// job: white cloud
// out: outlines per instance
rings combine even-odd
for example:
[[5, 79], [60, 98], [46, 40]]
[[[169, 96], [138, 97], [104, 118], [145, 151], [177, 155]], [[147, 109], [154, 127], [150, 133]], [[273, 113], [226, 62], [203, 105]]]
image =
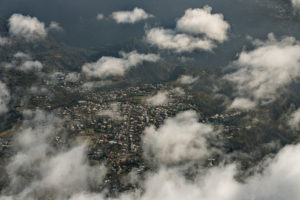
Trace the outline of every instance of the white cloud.
[[231, 105], [230, 105], [229, 109], [235, 109], [248, 110], [254, 108], [256, 105], [256, 103], [248, 99], [244, 98], [235, 98]]
[[[277, 156], [260, 164], [265, 167], [264, 168], [263, 172], [255, 172], [242, 183], [237, 181], [235, 177], [238, 171], [235, 164], [223, 165], [222, 164], [206, 169], [200, 169], [193, 178], [192, 180], [187, 178], [184, 174], [186, 172], [182, 166], [174, 165], [177, 167], [167, 166], [161, 166], [157, 172], [149, 173], [143, 185], [143, 192], [137, 199], [145, 200], [146, 199], [157, 200], [162, 199], [169, 200], [178, 200], [182, 199], [193, 200], [197, 199], [206, 200], [213, 200], [217, 199], [228, 200], [254, 199], [275, 200], [287, 199], [291, 200], [295, 200], [299, 199], [300, 195], [299, 189], [300, 183], [299, 179], [300, 175], [299, 165], [300, 161], [300, 145], [295, 146], [291, 145], [286, 147], [279, 152]], [[182, 162], [183, 164], [186, 158], [183, 156]], [[172, 139], [172, 135], [168, 138]]]
[[97, 15], [96, 19], [100, 21], [104, 19], [104, 15], [101, 13], [97, 14]]
[[288, 121], [288, 124], [291, 128], [298, 129], [300, 128], [300, 108], [298, 109], [291, 114]]
[[292, 37], [286, 37], [280, 41], [276, 40], [273, 34], [269, 34], [269, 38], [266, 42], [258, 41], [255, 42], [256, 48], [250, 51], [243, 51], [240, 55], [237, 61], [233, 63], [238, 67], [237, 71], [224, 77], [234, 83], [235, 83], [239, 93], [242, 96], [249, 96], [258, 101], [265, 103], [272, 101], [276, 98], [277, 94], [281, 92], [278, 90], [284, 87], [300, 76], [300, 43]]
[[165, 164], [172, 164], [187, 160], [197, 160], [202, 158], [208, 155], [207, 145], [205, 137], [209, 134], [212, 134], [213, 129], [211, 126], [200, 123], [198, 123], [198, 117], [196, 112], [192, 111], [187, 111], [177, 115], [176, 117], [172, 118], [166, 120], [162, 126], [157, 129], [153, 126], [146, 129], [145, 134], [143, 138], [144, 146], [145, 157], [151, 160], [154, 158], [158, 163]]
[[37, 60], [35, 61], [32, 60], [31, 56], [22, 52], [19, 52], [15, 54], [13, 59], [11, 63], [2, 63], [2, 65], [6, 68], [11, 68], [25, 72], [29, 72], [33, 71], [38, 72], [42, 70], [43, 66], [43, 64]]
[[134, 190], [122, 192], [116, 197], [107, 197], [106, 191], [99, 191], [99, 193], [89, 193], [88, 184], [97, 180], [102, 181], [106, 170], [102, 168], [96, 168], [89, 166], [85, 156], [86, 146], [82, 145], [60, 151], [54, 149], [49, 141], [58, 134], [61, 120], [52, 115], [39, 111], [34, 112], [26, 111], [24, 115], [24, 121], [17, 134], [15, 146], [17, 153], [12, 157], [7, 169], [9, 180], [5, 190], [1, 193], [0, 198], [4, 200], [19, 199], [29, 200], [42, 198], [48, 196], [56, 200], [66, 199], [75, 200], [178, 200], [184, 199], [189, 200], [214, 200], [218, 199], [225, 200], [280, 200], [284, 199], [295, 200], [300, 199], [300, 171], [299, 167], [300, 159], [300, 145], [289, 145], [284, 148], [273, 158], [267, 159], [259, 164], [258, 170], [254, 169], [250, 176], [242, 182], [237, 181], [236, 176], [238, 172], [236, 164], [217, 164], [212, 167], [203, 167], [195, 168], [201, 159], [206, 159], [207, 155], [212, 155], [207, 143], [207, 136], [214, 134], [212, 126], [198, 122], [198, 115], [193, 111], [187, 111], [179, 114], [175, 117], [167, 119], [163, 125], [159, 128], [148, 127], [143, 138], [145, 158], [156, 161], [157, 169], [147, 171], [143, 179], [138, 180], [139, 187]]
[[114, 83], [110, 80], [103, 80], [101, 81], [96, 81], [86, 82], [82, 85], [82, 89], [85, 90], [90, 90], [96, 88], [100, 88], [106, 86], [111, 85]]
[[234, 179], [235, 167], [230, 166], [226, 168], [217, 168], [211, 169], [208, 173], [198, 177], [195, 182], [186, 179], [184, 175], [178, 170], [170, 168], [161, 168], [157, 173], [149, 175], [145, 183], [145, 191], [139, 199], [144, 200], [148, 199], [155, 200], [163, 199], [166, 200], [180, 200], [184, 199], [189, 200], [194, 200], [198, 199], [205, 200], [214, 200], [218, 199], [223, 200], [235, 200], [235, 194], [239, 191], [240, 185]]
[[[299, 189], [300, 183], [299, 176], [300, 178], [300, 171], [298, 167], [300, 160], [300, 145], [295, 145], [297, 146], [290, 145], [281, 150], [275, 158], [269, 162], [264, 171], [263, 174], [257, 174], [248, 180], [246, 185], [242, 185], [242, 188], [239, 193], [239, 199], [246, 198], [259, 199], [274, 200], [287, 199], [294, 200], [299, 199], [300, 195]], [[260, 187], [263, 185], [265, 187]]]
[[148, 97], [147, 99], [146, 97], [146, 102], [154, 106], [164, 105], [168, 103], [169, 101], [168, 92], [162, 91], [161, 91], [156, 94], [156, 95]]
[[90, 167], [88, 166], [85, 153], [86, 153], [86, 145], [81, 145], [68, 150], [70, 151], [60, 153], [51, 158], [42, 165], [41, 168], [43, 176], [44, 176], [39, 185], [45, 186], [51, 189], [54, 189], [63, 194], [71, 194], [77, 191], [82, 190], [87, 187]]
[[185, 11], [185, 15], [178, 20], [176, 28], [180, 31], [187, 33], [196, 34], [203, 34], [207, 37], [211, 39], [216, 40], [220, 42], [227, 40], [227, 32], [230, 26], [225, 20], [224, 22], [224, 18], [222, 14], [211, 14], [212, 8], [208, 6], [206, 6], [202, 9], [188, 9]]
[[120, 120], [124, 119], [120, 114], [120, 105], [117, 103], [113, 103], [109, 106], [111, 107], [108, 109], [103, 110], [98, 113], [97, 114], [97, 115], [102, 116], [109, 117], [115, 120]]
[[295, 146], [289, 146], [280, 151], [276, 157], [261, 164], [266, 167], [262, 173], [256, 172], [243, 183], [238, 182], [235, 178], [237, 171], [235, 164], [222, 166], [221, 165], [210, 168], [206, 170], [199, 170], [196, 176], [193, 180], [187, 179], [185, 175], [181, 172], [179, 167], [162, 167], [155, 173], [151, 173], [148, 175], [143, 188], [143, 193], [137, 199], [144, 200], [148, 199], [155, 200], [163, 199], [168, 200], [179, 200], [183, 199], [192, 200], [198, 199], [205, 200], [213, 200], [217, 199], [228, 200], [239, 200], [243, 199], [250, 200], [258, 200], [262, 199], [267, 200], [279, 200], [284, 199], [295, 200], [299, 199], [300, 195], [299, 189], [300, 183], [300, 171], [298, 165], [300, 161], [300, 145]]
[[38, 61], [24, 61], [26, 62], [22, 63], [23, 64], [19, 66], [19, 69], [22, 71], [41, 71], [43, 67], [43, 65]]
[[178, 53], [183, 52], [190, 52], [198, 49], [206, 51], [212, 51], [216, 46], [216, 42], [224, 42], [227, 38], [227, 32], [229, 28], [229, 24], [223, 20], [223, 15], [219, 14], [211, 14], [211, 7], [206, 6], [202, 9], [187, 9], [184, 16], [177, 21], [177, 25], [176, 30], [167, 29], [161, 28], [153, 28], [146, 31], [146, 39], [149, 43], [154, 45], [161, 49], [166, 49], [173, 50]]
[[53, 140], [58, 137], [62, 126], [61, 121], [52, 114], [48, 114], [42, 111], [25, 111], [24, 116], [24, 121], [16, 135], [14, 147], [18, 152], [12, 158], [6, 169], [9, 176], [9, 182], [6, 188], [8, 196], [0, 196], [0, 199], [22, 199], [27, 200], [32, 199], [36, 199], [47, 196], [51, 194], [52, 198], [57, 200], [64, 199], [68, 199], [70, 195], [78, 192], [82, 192], [86, 189], [90, 183], [99, 184], [102, 180], [106, 170], [102, 167], [93, 167], [89, 166], [86, 156], [86, 144], [79, 145], [59, 151], [52, 144]]
[[20, 38], [24, 39], [28, 42], [33, 42], [45, 39], [47, 37], [48, 31], [62, 31], [63, 29], [59, 24], [58, 22], [52, 21], [49, 25], [49, 27], [46, 27], [44, 23], [40, 21], [35, 17], [27, 16], [25, 16], [21, 14], [13, 14], [9, 19], [9, 31], [10, 35]]
[[47, 31], [44, 23], [39, 21], [36, 17], [25, 16], [20, 14], [13, 14], [9, 19], [9, 32], [14, 36], [23, 38], [28, 41], [32, 42], [37, 40], [44, 39], [47, 35]]
[[182, 199], [193, 200], [197, 199], [206, 200], [213, 200], [217, 199], [228, 200], [254, 199], [275, 200], [287, 199], [291, 200], [295, 200], [299, 199], [300, 195], [299, 189], [300, 183], [299, 179], [300, 175], [299, 165], [300, 159], [300, 145], [295, 146], [289, 146], [280, 151], [278, 155], [273, 159], [269, 160], [263, 164], [265, 167], [263, 173], [255, 173], [243, 183], [239, 182], [234, 178], [237, 172], [235, 165], [221, 165], [210, 168], [206, 171], [201, 170], [193, 181], [189, 180], [177, 168], [161, 168], [157, 173], [149, 174], [148, 178], [146, 179], [144, 191], [145, 191], [140, 199], [146, 199], [159, 200], [157, 199], [178, 200]]
[[8, 111], [8, 107], [7, 106], [10, 100], [10, 94], [5, 84], [4, 83], [0, 81], [0, 115], [1, 115], [7, 112]]
[[63, 29], [58, 22], [52, 21], [47, 29], [48, 30], [59, 31], [63, 31]]
[[82, 72], [91, 77], [106, 78], [110, 76], [124, 76], [127, 71], [131, 69], [131, 68], [141, 64], [146, 61], [149, 62], [155, 62], [159, 60], [160, 58], [158, 55], [154, 54], [140, 54], [135, 51], [133, 51], [129, 53], [120, 52], [121, 58], [111, 57], [109, 57], [105, 56], [100, 58], [97, 62], [84, 64], [82, 67]]
[[294, 8], [298, 10], [300, 7], [300, 0], [291, 0], [291, 2]]
[[177, 81], [181, 83], [182, 84], [191, 84], [195, 82], [199, 79], [199, 77], [195, 77], [188, 75], [182, 75]]
[[186, 34], [182, 33], [177, 33], [174, 31], [169, 29], [157, 28], [152, 28], [152, 29], [146, 31], [146, 39], [149, 43], [154, 45], [161, 49], [168, 49], [173, 50], [179, 53], [182, 52], [190, 52], [199, 49], [207, 51], [211, 51], [215, 46], [215, 45], [212, 41], [207, 39], [203, 39]]
[[68, 82], [74, 83], [79, 81], [80, 79], [80, 74], [75, 72], [70, 72], [72, 73], [68, 73], [65, 77], [65, 81]]
[[172, 88], [171, 93], [172, 93], [178, 96], [182, 96], [186, 94], [185, 93], [184, 89], [180, 88], [182, 87], [177, 87], [173, 89]]
[[14, 58], [16, 59], [25, 60], [31, 60], [32, 59], [30, 55], [22, 52], [18, 52], [14, 54]]
[[[212, 134], [213, 130], [211, 126], [199, 123], [197, 119], [197, 115], [192, 111], [188, 111], [178, 115], [174, 118], [167, 119], [165, 123], [158, 129], [153, 128], [148, 128], [145, 132], [145, 138], [143, 139], [145, 156], [152, 161], [154, 157], [159, 164], [159, 169], [155, 172], [148, 173], [145, 180], [142, 185], [143, 192], [132, 194], [131, 197], [138, 195], [137, 199], [144, 200], [148, 199], [155, 200], [163, 199], [170, 200], [178, 200], [182, 199], [193, 200], [197, 199], [208, 200], [222, 199], [223, 200], [257, 199], [274, 200], [286, 199], [297, 200], [300, 196], [299, 188], [300, 184], [300, 171], [298, 165], [300, 162], [300, 145], [291, 145], [284, 148], [273, 158], [268, 159], [260, 163], [260, 167], [264, 167], [263, 172], [254, 170], [253, 174], [242, 182], [238, 182], [235, 178], [238, 172], [235, 164], [220, 164], [210, 168], [195, 170], [195, 174], [192, 179], [186, 177], [185, 173], [190, 172], [191, 168], [185, 168], [186, 161], [191, 160], [197, 163], [199, 158], [205, 158], [211, 151], [207, 147], [206, 135]], [[193, 153], [193, 148], [197, 152]], [[199, 144], [193, 145], [194, 142]]]
[[131, 11], [121, 11], [113, 12], [112, 15], [113, 19], [118, 23], [132, 23], [132, 24], [137, 22], [143, 20], [153, 17], [153, 15], [146, 13], [143, 9], [139, 8], [135, 8]]

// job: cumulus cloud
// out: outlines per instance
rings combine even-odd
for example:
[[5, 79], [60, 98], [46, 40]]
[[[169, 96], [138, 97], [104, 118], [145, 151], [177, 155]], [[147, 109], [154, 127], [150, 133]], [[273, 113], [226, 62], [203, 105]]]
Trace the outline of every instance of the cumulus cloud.
[[143, 9], [135, 7], [132, 11], [121, 11], [113, 12], [112, 14], [112, 18], [118, 23], [130, 23], [132, 24], [137, 22], [143, 20], [153, 17], [153, 15], [146, 13]]
[[206, 51], [212, 51], [212, 49], [216, 47], [216, 41], [221, 43], [228, 39], [227, 33], [230, 26], [223, 18], [223, 14], [211, 14], [212, 7], [206, 6], [201, 9], [187, 9], [184, 16], [180, 18], [177, 22], [176, 29], [153, 28], [146, 31], [146, 39], [149, 43], [154, 45], [161, 49], [168, 49], [173, 50], [179, 53], [182, 52], [190, 52], [198, 49]]
[[237, 172], [236, 164], [224, 165], [219, 165], [199, 172], [193, 180], [188, 179], [178, 167], [161, 167], [158, 172], [149, 174], [143, 186], [144, 191], [138, 199], [144, 200], [147, 199], [157, 200], [162, 199], [178, 200], [182, 199], [193, 200], [197, 199], [206, 200], [220, 199], [225, 200], [257, 199], [272, 200], [276, 200], [287, 199], [296, 200], [300, 198], [299, 187], [300, 183], [299, 179], [300, 171], [298, 167], [298, 164], [300, 160], [300, 145], [295, 146], [289, 146], [285, 148], [273, 159], [269, 160], [263, 164], [265, 167], [263, 173], [256, 173], [241, 183], [234, 178]]
[[187, 111], [177, 115], [176, 117], [172, 118], [166, 120], [162, 126], [157, 129], [153, 126], [146, 129], [145, 134], [143, 138], [144, 146], [144, 150], [146, 157], [150, 157], [151, 160], [154, 159], [159, 163], [168, 164], [172, 164], [180, 162], [186, 160], [197, 160], [204, 157], [208, 155], [207, 144], [205, 137], [209, 134], [211, 134], [213, 130], [211, 126], [200, 123], [198, 123], [198, 117], [196, 112], [192, 111]]
[[[205, 200], [220, 199], [225, 200], [256, 199], [274, 200], [287, 199], [295, 200], [300, 198], [299, 188], [300, 184], [299, 178], [300, 172], [298, 165], [300, 161], [300, 145], [291, 145], [284, 148], [273, 158], [268, 159], [259, 164], [264, 168], [262, 172], [258, 170], [242, 182], [237, 181], [235, 177], [238, 172], [236, 164], [220, 164], [205, 169], [201, 168], [194, 171], [195, 175], [190, 179], [184, 174], [191, 170], [185, 167], [186, 161], [189, 160], [197, 163], [198, 159], [205, 158], [211, 151], [207, 146], [207, 135], [213, 134], [213, 127], [206, 124], [199, 123], [195, 112], [191, 111], [187, 111], [177, 115], [176, 117], [167, 119], [163, 125], [157, 129], [151, 127], [145, 130], [145, 135], [143, 139], [145, 157], [152, 161], [156, 160], [158, 164], [158, 170], [147, 174], [145, 180], [141, 184], [143, 193], [138, 190], [120, 197], [119, 199], [137, 199], [144, 200], [149, 199], [153, 200], [166, 199], [175, 200], [186, 199], [191, 200], [200, 199]], [[192, 153], [195, 149], [196, 153]]]
[[145, 192], [141, 199], [148, 199], [157, 200], [161, 199], [174, 200], [178, 200], [182, 199], [193, 200], [199, 199], [204, 200], [211, 200], [215, 199], [230, 200], [234, 200], [235, 193], [239, 188], [239, 184], [235, 182], [233, 176], [234, 172], [234, 167], [230, 167], [223, 169], [224, 168], [213, 169], [205, 176], [200, 177], [194, 182], [187, 180], [183, 174], [179, 170], [167, 168], [162, 168], [155, 174], [149, 176], [145, 184]]
[[27, 16], [25, 16], [21, 14], [13, 14], [9, 19], [9, 31], [10, 35], [20, 38], [24, 39], [28, 42], [33, 42], [45, 39], [47, 36], [49, 30], [60, 31], [64, 30], [63, 29], [59, 24], [59, 23], [52, 21], [49, 26], [50, 27], [46, 27], [44, 23], [40, 21], [35, 17]]
[[298, 109], [292, 113], [289, 118], [288, 123], [288, 124], [291, 128], [298, 129], [300, 128], [300, 109]]
[[0, 115], [1, 115], [7, 112], [8, 111], [8, 107], [7, 107], [10, 100], [10, 91], [9, 93], [8, 89], [4, 83], [0, 81]]
[[188, 75], [182, 75], [177, 81], [181, 83], [182, 84], [191, 84], [195, 82], [199, 79], [199, 77], [195, 77]]
[[[190, 180], [183, 174], [187, 171], [181, 165], [185, 165], [188, 160], [193, 161], [196, 163], [207, 155], [207, 149], [205, 135], [211, 134], [213, 129], [210, 125], [206, 125], [198, 122], [198, 115], [193, 111], [187, 111], [177, 115], [177, 116], [166, 120], [164, 124], [159, 128], [150, 127], [146, 130], [143, 138], [144, 148], [144, 156], [151, 161], [155, 160], [157, 162], [158, 170], [147, 173], [144, 180], [137, 180], [141, 188], [131, 192], [121, 193], [117, 200], [133, 199], [140, 200], [145, 200], [149, 199], [153, 200], [166, 199], [174, 200], [185, 199], [191, 200], [198, 199], [229, 199], [235, 194], [236, 190], [232, 187], [239, 184], [234, 181], [235, 168], [231, 166], [227, 168], [221, 168], [211, 169], [210, 173], [203, 173], [194, 181]], [[72, 196], [71, 200], [108, 199], [101, 193], [91, 193], [81, 192]]]
[[9, 19], [9, 32], [14, 36], [23, 38], [28, 41], [34, 41], [38, 40], [43, 39], [47, 36], [47, 31], [44, 23], [39, 21], [36, 17], [25, 16], [20, 14], [13, 14]]
[[9, 176], [9, 183], [2, 194], [1, 199], [37, 199], [49, 196], [53, 199], [68, 199], [71, 194], [86, 190], [90, 183], [98, 184], [94, 180], [102, 180], [105, 171], [102, 167], [98, 168], [89, 167], [85, 153], [86, 155], [86, 144], [75, 146], [69, 149], [59, 151], [52, 145], [54, 138], [58, 138], [61, 126], [61, 120], [50, 114], [40, 111], [26, 111], [24, 114], [24, 122], [16, 134], [15, 143], [15, 147], [18, 151], [12, 158], [6, 169]]
[[174, 200], [185, 199], [191, 200], [200, 199], [205, 200], [220, 199], [225, 200], [256, 199], [274, 200], [287, 199], [295, 200], [300, 198], [299, 187], [300, 183], [299, 179], [300, 173], [298, 166], [300, 159], [300, 145], [295, 146], [289, 146], [283, 149], [275, 158], [270, 160], [263, 164], [265, 168], [262, 174], [258, 173], [254, 174], [243, 183], [238, 182], [234, 177], [237, 172], [235, 164], [227, 165], [221, 165], [210, 168], [206, 171], [199, 172], [194, 181], [188, 180], [178, 168], [162, 168], [156, 173], [149, 176], [145, 184], [145, 191], [140, 199], [150, 199], [154, 200], [163, 199], [170, 199]]
[[36, 71], [40, 71], [43, 67], [43, 65], [38, 61], [32, 61], [28, 60], [30, 61], [26, 61], [19, 66], [19, 69], [22, 71], [32, 71], [32, 70]]
[[14, 54], [13, 61], [12, 59], [11, 63], [2, 63], [2, 65], [6, 68], [14, 69], [19, 70], [25, 72], [29, 72], [33, 71], [38, 72], [42, 70], [43, 66], [44, 65], [40, 62], [36, 60], [34, 61], [29, 54], [26, 54], [22, 52], [17, 52], [19, 53]]
[[248, 99], [244, 98], [235, 98], [231, 105], [230, 104], [229, 109], [235, 109], [248, 110], [254, 108], [256, 105], [256, 103]]
[[[299, 190], [300, 182], [299, 180], [300, 172], [298, 165], [300, 161], [300, 145], [290, 145], [281, 150], [275, 158], [262, 162], [260, 166], [264, 166], [263, 172], [255, 172], [242, 183], [236, 180], [237, 168], [235, 164], [221, 164], [210, 168], [204, 169], [196, 170], [196, 174], [192, 179], [187, 177], [184, 173], [188, 172], [180, 164], [168, 166], [163, 165], [155, 172], [150, 172], [146, 177], [145, 181], [142, 185], [143, 191], [142, 193], [137, 192], [131, 195], [129, 199], [139, 199], [144, 200], [149, 199], [153, 200], [166, 199], [178, 200], [182, 199], [193, 200], [197, 199], [208, 200], [218, 199], [227, 200], [255, 199], [276, 200], [286, 199], [297, 200], [300, 196]], [[181, 161], [185, 163], [187, 157], [183, 156]], [[172, 139], [172, 135], [168, 139]], [[155, 148], [157, 145], [153, 143]], [[187, 130], [190, 130], [187, 125]], [[175, 144], [174, 148], [178, 147]], [[155, 153], [160, 153], [160, 150]], [[169, 143], [167, 140], [165, 144]], [[192, 156], [197, 156], [197, 154]]]
[[31, 56], [30, 55], [23, 52], [18, 52], [14, 54], [14, 58], [16, 59], [25, 60], [30, 60], [31, 58]]
[[146, 101], [149, 105], [150, 104], [154, 106], [158, 106], [167, 104], [169, 101], [169, 93], [165, 91], [161, 91], [159, 92], [153, 96], [151, 96], [147, 98], [146, 97]]
[[269, 34], [269, 39], [266, 41], [255, 41], [256, 46], [254, 50], [241, 52], [237, 61], [233, 63], [237, 68], [238, 70], [224, 77], [235, 84], [240, 96], [248, 96], [257, 101], [261, 101], [265, 103], [272, 101], [276, 98], [277, 94], [280, 93], [279, 89], [281, 89], [300, 76], [300, 44], [294, 37], [286, 37], [279, 41], [275, 38], [273, 34]]
[[[299, 188], [300, 184], [299, 178], [300, 172], [298, 165], [300, 161], [300, 145], [291, 145], [286, 147], [279, 152], [276, 157], [264, 161], [259, 165], [264, 167], [263, 172], [255, 172], [242, 183], [236, 180], [237, 168], [235, 164], [220, 164], [210, 168], [196, 170], [196, 175], [191, 179], [184, 174], [188, 171], [183, 166], [187, 158], [194, 158], [201, 154], [201, 149], [194, 154], [181, 154], [182, 150], [178, 154], [183, 156], [177, 159], [170, 161], [182, 161], [182, 164], [174, 163], [168, 166], [164, 165], [165, 159], [161, 154], [165, 148], [169, 147], [170, 151], [169, 156], [165, 155], [167, 160], [173, 157], [177, 144], [173, 146], [168, 146], [173, 139], [174, 135], [170, 134], [167, 141], [163, 139], [163, 132], [157, 130], [157, 135], [153, 136], [150, 133], [150, 138], [155, 137], [158, 139], [145, 145], [150, 145], [150, 149], [155, 148], [160, 149], [157, 151], [150, 151], [150, 155], [154, 154], [162, 164], [156, 172], [150, 172], [142, 185], [143, 189], [143, 193], [139, 193], [138, 199], [144, 200], [149, 199], [155, 200], [162, 199], [170, 199], [174, 200], [185, 199], [191, 200], [200, 199], [205, 200], [220, 199], [225, 200], [256, 199], [274, 200], [287, 199], [295, 200], [300, 198]], [[174, 129], [170, 133], [177, 133], [176, 126], [184, 135], [188, 132], [199, 132], [195, 134], [201, 137], [201, 130], [204, 128], [198, 128], [194, 130], [190, 127], [202, 126], [196, 120], [196, 115], [191, 111], [187, 111], [190, 113], [181, 113], [182, 116], [186, 115], [186, 117], [173, 125]], [[211, 134], [212, 127], [202, 124], [203, 126], [207, 126], [203, 129], [207, 130], [207, 134]], [[166, 122], [161, 128], [164, 127], [171, 122]], [[167, 119], [172, 120], [178, 119], [178, 117]], [[160, 139], [164, 141], [164, 144], [160, 143]], [[193, 148], [191, 144], [186, 148]], [[177, 138], [180, 144], [181, 138]], [[181, 123], [185, 124], [181, 127]], [[202, 134], [206, 135], [205, 131]], [[195, 120], [190, 121], [191, 118]]]
[[48, 30], [59, 31], [63, 31], [63, 29], [58, 22], [52, 21], [47, 29]]
[[168, 49], [173, 50], [179, 53], [180, 52], [190, 52], [196, 50], [194, 49], [199, 49], [207, 51], [211, 51], [215, 46], [215, 45], [211, 40], [198, 38], [191, 35], [186, 34], [182, 33], [178, 33], [170, 29], [158, 28], [152, 28], [152, 29], [146, 31], [146, 39], [149, 43], [154, 45], [161, 49]]
[[[213, 151], [208, 145], [208, 137], [214, 134], [214, 128], [210, 125], [199, 123], [197, 114], [193, 111], [186, 111], [166, 120], [159, 128], [150, 127], [146, 129], [142, 141], [145, 159], [156, 162], [158, 168], [146, 172], [143, 179], [138, 180], [139, 187], [133, 190], [121, 193], [114, 197], [109, 197], [105, 191], [89, 192], [88, 186], [96, 180], [102, 181], [105, 171], [102, 167], [96, 168], [89, 166], [85, 156], [86, 148], [84, 144], [62, 150], [55, 150], [52, 146], [50, 141], [58, 135], [61, 121], [53, 115], [40, 111], [25, 111], [24, 116], [24, 121], [16, 135], [15, 147], [18, 151], [12, 158], [6, 169], [9, 176], [9, 183], [3, 191], [0, 198], [5, 200], [18, 199], [28, 200], [48, 198], [58, 200], [66, 199], [75, 200], [127, 200], [131, 199], [140, 200], [180, 200], [184, 199], [191, 200], [213, 200], [217, 199], [228, 200], [254, 199], [275, 200], [289, 199], [296, 200], [300, 199], [300, 172], [298, 164], [300, 163], [300, 145], [290, 145], [285, 147], [274, 157], [261, 162], [258, 170], [254, 170], [252, 174], [241, 183], [235, 179], [238, 172], [236, 163], [221, 163], [211, 167], [189, 168], [206, 159]], [[187, 176], [192, 170], [193, 176]]]
[[120, 52], [121, 58], [111, 57], [109, 57], [105, 56], [100, 58], [97, 62], [84, 64], [82, 67], [82, 72], [91, 77], [106, 78], [110, 76], [124, 76], [127, 71], [131, 69], [131, 68], [141, 64], [146, 61], [149, 62], [155, 62], [159, 60], [160, 58], [158, 55], [154, 54], [140, 54], [135, 51], [129, 52], [131, 53]]
[[[286, 198], [288, 199], [295, 200], [299, 198], [300, 194], [298, 189], [300, 182], [298, 178], [300, 175], [300, 171], [297, 166], [300, 161], [300, 155], [299, 157], [300, 149], [300, 145], [295, 146], [291, 145], [286, 147], [278, 153], [278, 154], [273, 160], [269, 161], [269, 163], [266, 167], [263, 174], [254, 176], [248, 180], [246, 185], [243, 185], [239, 193], [240, 196], [246, 197], [254, 199], [264, 199], [269, 200], [273, 199], [277, 200]], [[261, 187], [262, 184], [266, 187]]]
[[185, 15], [178, 20], [176, 28], [180, 31], [193, 34], [203, 34], [207, 37], [211, 39], [216, 40], [220, 42], [227, 40], [227, 32], [230, 26], [225, 20], [224, 22], [224, 18], [222, 14], [211, 14], [212, 8], [208, 6], [206, 6], [202, 9], [188, 9], [185, 11]]

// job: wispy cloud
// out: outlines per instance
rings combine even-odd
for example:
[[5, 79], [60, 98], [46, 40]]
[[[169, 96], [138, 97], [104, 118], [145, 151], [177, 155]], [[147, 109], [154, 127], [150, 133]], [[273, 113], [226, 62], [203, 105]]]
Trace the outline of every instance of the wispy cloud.
[[49, 24], [49, 28], [48, 26], [47, 30], [56, 31], [63, 31], [63, 29], [58, 22], [53, 21]]
[[86, 156], [86, 144], [80, 144], [70, 148], [58, 150], [52, 145], [54, 141], [60, 138], [62, 124], [62, 120], [48, 113], [38, 110], [36, 111], [24, 111], [24, 121], [18, 132], [17, 131], [14, 145], [17, 151], [8, 164], [6, 170], [9, 177], [9, 181], [2, 193], [1, 199], [34, 199], [51, 195], [53, 199], [68, 199], [70, 195], [87, 189], [89, 184], [97, 184], [101, 182], [106, 170], [101, 167], [89, 167]]
[[108, 109], [101, 110], [101, 111], [97, 113], [97, 115], [107, 117], [109, 117], [115, 120], [122, 120], [123, 118], [120, 114], [120, 105], [117, 103], [112, 103], [109, 107]]
[[159, 91], [158, 93], [152, 96], [147, 97], [146, 100], [147, 103], [152, 105], [155, 106], [166, 105], [169, 101], [169, 93], [165, 91]]
[[8, 104], [10, 100], [10, 93], [8, 89], [4, 83], [0, 81], [0, 115], [1, 115], [7, 112], [8, 110]]
[[288, 125], [292, 128], [295, 129], [299, 129], [300, 127], [300, 109], [297, 109], [297, 110], [290, 114], [288, 121]]
[[249, 110], [255, 107], [256, 105], [256, 103], [246, 98], [235, 98], [232, 103], [229, 107], [229, 109], [234, 109]]
[[101, 13], [99, 13], [98, 15], [97, 13], [96, 19], [100, 21], [104, 19], [105, 16]]
[[188, 75], [182, 75], [177, 81], [181, 83], [182, 84], [191, 84], [195, 82], [199, 79], [199, 77], [195, 77]]
[[9, 63], [1, 63], [3, 67], [12, 69], [19, 70], [25, 72], [38, 72], [42, 70], [43, 68], [43, 64], [40, 62], [36, 60], [32, 60], [31, 56], [28, 54], [21, 52], [19, 52], [15, 54], [11, 62]]

